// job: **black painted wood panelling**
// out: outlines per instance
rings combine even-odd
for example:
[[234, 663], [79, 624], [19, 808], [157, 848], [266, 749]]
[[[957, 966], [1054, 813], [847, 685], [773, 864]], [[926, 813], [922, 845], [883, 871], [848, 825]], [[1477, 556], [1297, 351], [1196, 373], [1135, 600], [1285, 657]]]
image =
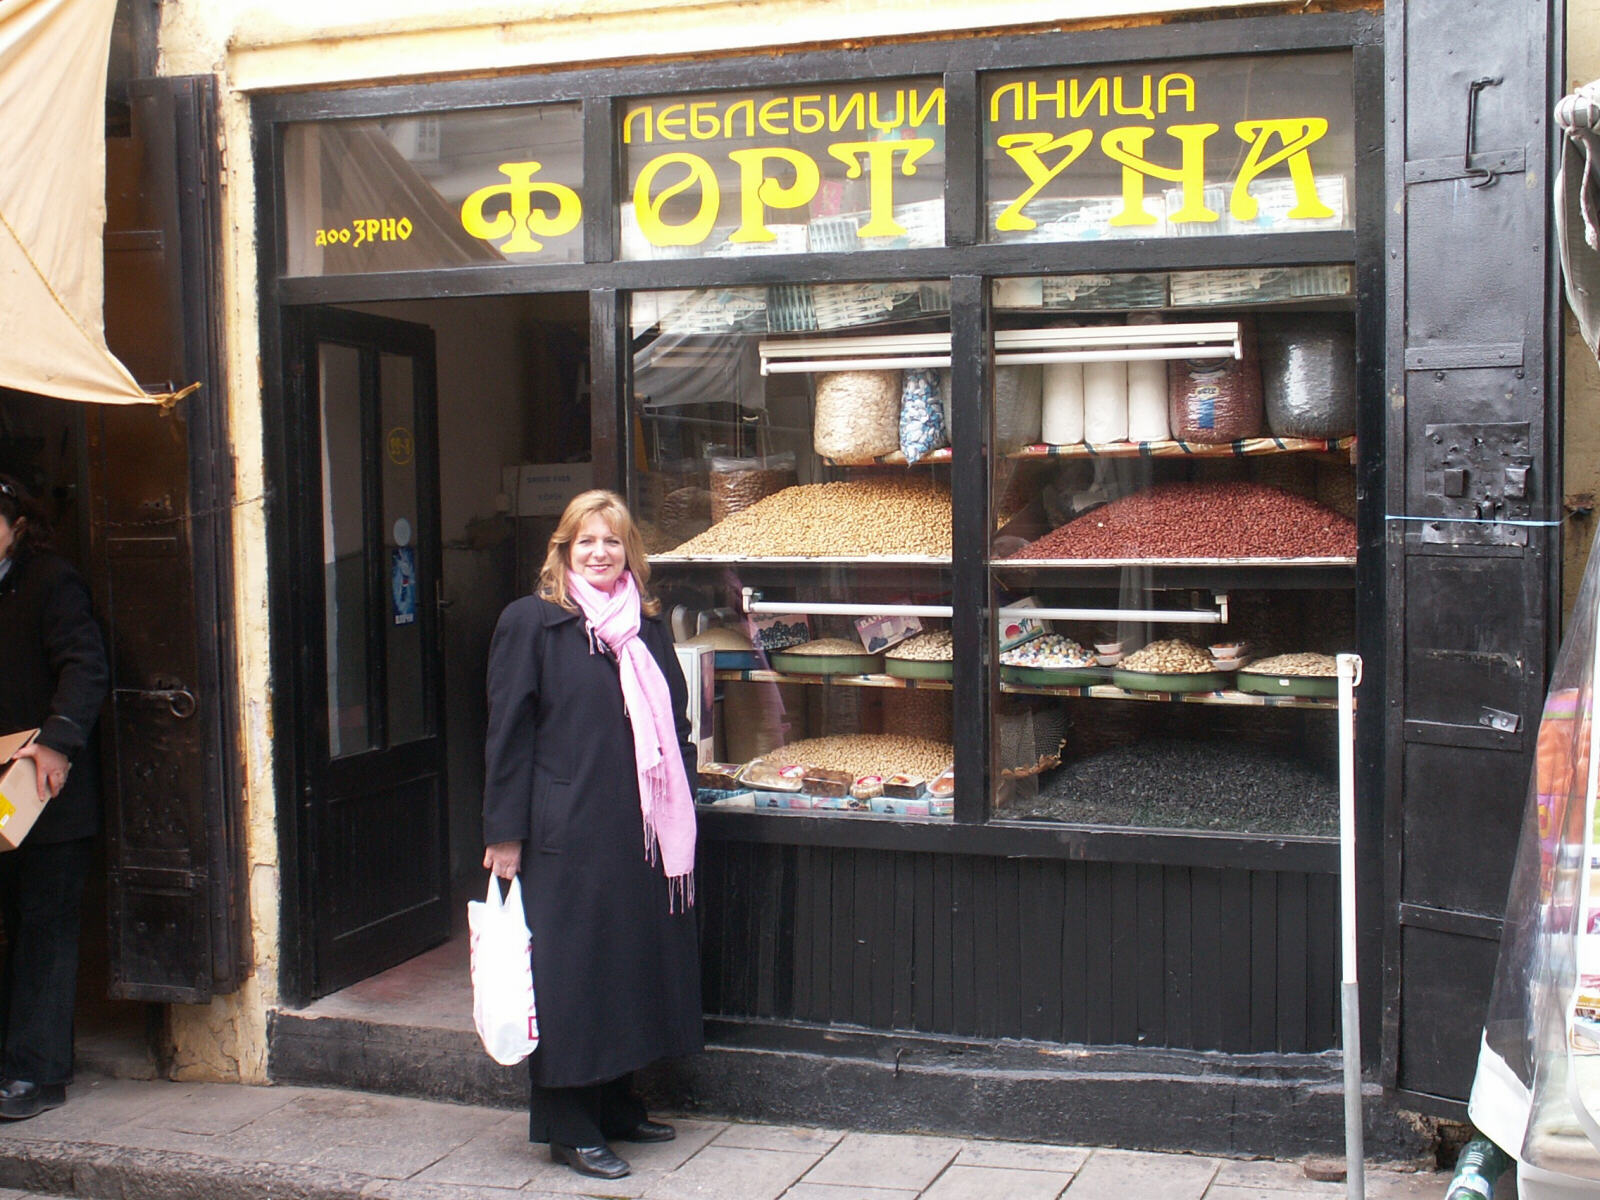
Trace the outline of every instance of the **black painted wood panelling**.
[[728, 842], [703, 843], [698, 878], [706, 1013], [987, 1038], [1019, 1038], [1060, 1043], [1140, 1045], [1250, 1053], [1319, 1051], [1337, 1045], [1337, 878], [1326, 875]]

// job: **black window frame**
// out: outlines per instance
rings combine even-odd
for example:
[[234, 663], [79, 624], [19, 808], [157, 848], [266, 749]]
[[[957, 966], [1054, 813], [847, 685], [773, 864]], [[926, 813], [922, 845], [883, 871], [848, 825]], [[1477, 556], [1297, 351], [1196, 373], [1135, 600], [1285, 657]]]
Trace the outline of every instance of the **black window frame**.
[[[596, 485], [623, 486], [627, 477], [628, 293], [844, 280], [951, 279], [955, 359], [955, 627], [961, 642], [982, 648], [958, 661], [954, 697], [957, 713], [958, 788], [954, 821], [922, 822], [754, 813], [704, 813], [701, 825], [709, 837], [770, 843], [1337, 873], [1336, 839], [990, 821], [990, 725], [997, 688], [987, 649], [992, 643], [987, 556], [989, 497], [986, 397], [990, 370], [988, 282], [1006, 276], [1354, 263], [1361, 417], [1358, 438], [1358, 649], [1369, 664], [1380, 662], [1384, 628], [1383, 527], [1374, 498], [1383, 495], [1384, 146], [1382, 12], [1371, 11], [1189, 20], [1153, 27], [928, 40], [833, 50], [731, 54], [724, 58], [261, 96], [253, 99], [261, 349], [265, 363], [282, 363], [282, 307], [582, 291], [589, 295]], [[982, 79], [991, 72], [1347, 50], [1354, 60], [1356, 226], [1352, 230], [1025, 244], [984, 243]], [[786, 88], [941, 74], [946, 88], [945, 246], [931, 249], [618, 262], [622, 113], [633, 98], [769, 87], [779, 73]], [[584, 127], [584, 262], [500, 265], [310, 277], [285, 276], [282, 126], [293, 122], [400, 116], [554, 102], [580, 102]], [[1366, 828], [1375, 828], [1382, 805], [1383, 672], [1368, 670], [1358, 722], [1359, 781]], [[283, 427], [283, 382], [269, 369], [264, 380], [268, 480], [280, 479], [284, 457], [301, 434]], [[274, 586], [273, 667], [277, 679], [292, 679], [293, 640], [281, 635], [293, 599]], [[294, 753], [280, 746], [276, 782], [281, 796], [295, 795]], [[282, 496], [268, 486], [268, 529], [276, 550], [283, 526]]]

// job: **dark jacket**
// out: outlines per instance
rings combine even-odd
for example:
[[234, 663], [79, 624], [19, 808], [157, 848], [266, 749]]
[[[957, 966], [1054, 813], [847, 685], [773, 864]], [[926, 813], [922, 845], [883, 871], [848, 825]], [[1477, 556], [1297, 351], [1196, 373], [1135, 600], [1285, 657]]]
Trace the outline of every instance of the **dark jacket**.
[[[530, 931], [541, 1043], [532, 1060], [533, 1079], [542, 1087], [574, 1087], [613, 1079], [660, 1058], [696, 1052], [703, 1047], [696, 913], [669, 913], [667, 885], [660, 863], [646, 860], [631, 729], [625, 716], [617, 664], [605, 655], [592, 654], [581, 618], [535, 596], [509, 604], [499, 619], [489, 654], [484, 842], [524, 841], [521, 882]], [[686, 771], [694, 765], [686, 715], [686, 689], [666, 627], [660, 619], [645, 617], [639, 634], [668, 679]]]
[[60, 842], [93, 835], [99, 827], [98, 761], [88, 743], [108, 690], [109, 672], [101, 633], [93, 615], [89, 591], [81, 576], [67, 560], [51, 552], [38, 552], [13, 562], [0, 583], [0, 734], [39, 727], [39, 742], [66, 755], [73, 766], [61, 793], [48, 803], [24, 844]]

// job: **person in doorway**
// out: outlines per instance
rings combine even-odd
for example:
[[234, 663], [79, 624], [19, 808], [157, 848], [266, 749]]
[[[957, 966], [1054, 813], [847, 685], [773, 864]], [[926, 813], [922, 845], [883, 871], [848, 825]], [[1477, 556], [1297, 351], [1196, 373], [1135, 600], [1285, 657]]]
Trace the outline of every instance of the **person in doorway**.
[[650, 595], [643, 543], [620, 496], [595, 489], [571, 501], [551, 538], [535, 594], [513, 601], [500, 616], [489, 653], [484, 817], [485, 867], [504, 880], [521, 875], [542, 1041], [531, 1056], [530, 1141], [549, 1143], [551, 1157], [586, 1175], [617, 1179], [630, 1171], [608, 1142], [664, 1142], [676, 1136], [672, 1126], [651, 1120], [632, 1088], [632, 1072], [656, 1060], [703, 1049], [697, 930], [692, 908], [695, 831], [686, 687], [658, 602]]
[[33, 759], [46, 806], [19, 848], [0, 855], [0, 911], [7, 953], [0, 981], [0, 1118], [24, 1119], [64, 1103], [73, 1065], [73, 1027], [82, 892], [91, 866], [99, 818], [94, 756], [84, 752], [108, 689], [109, 673], [105, 650], [85, 582], [69, 562], [51, 550], [51, 527], [43, 508], [14, 480], [0, 475], [0, 733], [39, 728], [39, 736], [18, 754]]

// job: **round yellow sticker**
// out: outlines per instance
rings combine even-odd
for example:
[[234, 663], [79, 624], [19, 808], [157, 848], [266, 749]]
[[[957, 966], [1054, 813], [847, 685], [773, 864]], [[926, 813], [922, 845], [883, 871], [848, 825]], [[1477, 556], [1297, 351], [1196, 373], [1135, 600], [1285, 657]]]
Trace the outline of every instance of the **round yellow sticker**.
[[414, 439], [411, 431], [403, 427], [396, 427], [387, 434], [387, 453], [392, 462], [401, 466], [407, 465], [412, 461], [414, 453]]

